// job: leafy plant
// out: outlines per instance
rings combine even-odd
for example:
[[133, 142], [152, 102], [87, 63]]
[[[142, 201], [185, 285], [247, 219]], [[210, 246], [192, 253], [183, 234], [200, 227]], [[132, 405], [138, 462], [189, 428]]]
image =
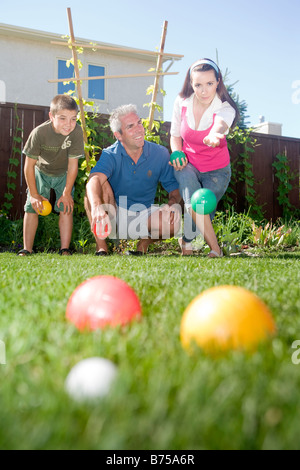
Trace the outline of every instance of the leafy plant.
[[[145, 140], [156, 143], [157, 144], [164, 145], [161, 136], [161, 127], [164, 121], [158, 120], [153, 120], [152, 125], [150, 130], [150, 115], [149, 113], [149, 117], [141, 120], [145, 129]], [[161, 113], [163, 109], [158, 103], [151, 100], [151, 102], [146, 103], [142, 106], [151, 108], [155, 110], [159, 113]], [[146, 91], [146, 95], [152, 95], [153, 97], [154, 91], [154, 85], [150, 85]], [[159, 89], [160, 93], [165, 97], [166, 92], [162, 89]]]
[[39, 222], [36, 234], [34, 245], [34, 249], [37, 251], [46, 251], [58, 250], [60, 247], [60, 236], [58, 224], [58, 215], [52, 212], [51, 214], [45, 217], [39, 217]]
[[[162, 129], [163, 121], [153, 120], [152, 128], [149, 130], [150, 124], [150, 117], [141, 120], [145, 129], [145, 140], [161, 145], [168, 147], [168, 143], [164, 137], [166, 137], [166, 133]], [[160, 205], [168, 203], [168, 195], [167, 191], [166, 191], [159, 182], [157, 189], [155, 199], [155, 203]], [[144, 107], [149, 106], [147, 107], [153, 106], [156, 111], [162, 112], [162, 107], [155, 102], [145, 103]], [[152, 85], [146, 90], [146, 95], [153, 95], [154, 91], [154, 86]], [[160, 88], [160, 93], [164, 95], [166, 94], [164, 90]]]
[[297, 174], [292, 174], [290, 168], [287, 156], [286, 154], [277, 154], [275, 158], [277, 159], [272, 163], [272, 167], [276, 170], [275, 175], [279, 182], [278, 189], [278, 194], [277, 199], [279, 203], [283, 210], [283, 218], [290, 218], [294, 215], [295, 211], [295, 207], [290, 203], [289, 198], [289, 194], [293, 187], [291, 183], [295, 178]]
[[224, 212], [217, 212], [213, 221], [214, 230], [225, 254], [229, 254], [237, 252], [244, 248], [251, 246], [262, 247], [276, 247], [299, 246], [300, 225], [295, 222], [289, 225], [281, 224], [279, 219], [277, 223], [268, 222], [264, 224], [258, 224], [253, 220], [249, 214], [249, 209], [247, 213], [236, 213], [233, 208]]
[[87, 251], [87, 247], [91, 244], [94, 243], [94, 239], [92, 235], [89, 222], [85, 216], [84, 218], [76, 216], [74, 218], [74, 227], [72, 239], [74, 246], [78, 252], [84, 253]]
[[[299, 246], [300, 242], [300, 224], [299, 220], [294, 220], [292, 221], [290, 220], [287, 225], [290, 230], [289, 232], [284, 239], [284, 242], [286, 245], [294, 247]], [[280, 218], [279, 221], [277, 222], [280, 222]]]
[[11, 220], [8, 216], [5, 211], [0, 211], [0, 246], [4, 247], [12, 251], [18, 250], [22, 246], [23, 236], [23, 223], [22, 219], [15, 220]]
[[226, 255], [240, 251], [243, 245], [247, 245], [253, 242], [252, 226], [253, 222], [252, 218], [249, 215], [249, 211], [246, 213], [236, 213], [233, 207], [223, 212], [217, 212], [213, 221], [213, 226], [217, 237], [221, 245], [223, 250]]
[[256, 139], [251, 134], [251, 129], [242, 129], [238, 127], [235, 127], [228, 137], [229, 152], [231, 148], [231, 140], [237, 145], [241, 145], [241, 151], [238, 153], [240, 158], [236, 161], [232, 162], [232, 175], [231, 182], [227, 191], [222, 200], [226, 208], [232, 206], [233, 198], [235, 193], [234, 186], [237, 182], [244, 182], [245, 192], [246, 209], [249, 210], [249, 214], [254, 218], [258, 220], [264, 219], [263, 207], [257, 203], [256, 190], [255, 192], [254, 185], [255, 181], [253, 171], [251, 160], [251, 156], [255, 150]]
[[288, 228], [283, 225], [278, 227], [270, 222], [267, 223], [264, 227], [262, 226], [257, 227], [253, 221], [253, 229], [254, 241], [257, 245], [268, 246], [282, 246], [290, 233], [291, 233], [291, 228]]
[[[88, 141], [85, 145], [85, 149], [89, 155], [89, 163], [85, 158], [80, 160], [77, 179], [76, 179], [74, 199], [76, 210], [79, 214], [85, 214], [84, 203], [85, 188], [91, 170], [95, 165], [100, 156], [102, 149], [110, 145], [115, 141], [111, 134], [108, 123], [104, 123], [100, 121], [100, 115], [94, 112], [94, 102], [83, 100], [83, 104], [85, 108], [84, 113], [85, 125], [86, 133]], [[82, 126], [82, 118], [79, 114], [79, 122]], [[74, 97], [75, 100], [78, 104], [78, 98]], [[86, 111], [87, 106], [90, 111]]]

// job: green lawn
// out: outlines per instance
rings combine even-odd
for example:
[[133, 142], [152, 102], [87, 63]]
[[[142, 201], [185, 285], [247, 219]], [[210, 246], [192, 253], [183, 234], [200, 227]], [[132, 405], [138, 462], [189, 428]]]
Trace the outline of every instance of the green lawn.
[[[276, 252], [257, 256], [239, 256], [212, 260], [205, 257], [157, 256], [153, 255], [137, 258], [115, 255], [105, 258], [78, 254], [71, 257], [43, 254], [22, 258], [6, 253], [0, 254], [0, 339], [5, 343], [6, 364], [0, 364], [0, 449], [62, 449], [151, 450], [224, 449], [300, 449], [300, 365], [292, 363], [293, 342], [300, 339], [299, 250], [290, 253]], [[180, 324], [183, 312], [193, 298], [207, 288], [225, 284], [241, 285], [255, 293], [270, 307], [277, 325], [278, 334], [251, 355], [241, 352], [233, 352], [215, 360], [202, 352], [191, 358], [182, 348], [179, 337]], [[118, 276], [132, 286], [139, 297], [143, 310], [142, 321], [133, 323], [122, 330], [117, 328], [81, 334], [65, 318], [66, 305], [74, 289], [87, 278], [101, 274]], [[64, 382], [71, 368], [80, 360], [94, 356], [108, 358], [118, 366], [118, 376], [110, 395], [94, 404], [78, 404], [68, 397], [64, 390]]]

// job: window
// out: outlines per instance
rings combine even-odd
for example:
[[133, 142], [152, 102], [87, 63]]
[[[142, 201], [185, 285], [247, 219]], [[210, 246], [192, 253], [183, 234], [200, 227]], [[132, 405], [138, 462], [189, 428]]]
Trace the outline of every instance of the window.
[[[75, 76], [74, 73], [74, 67], [71, 63], [69, 67], [67, 67], [66, 63], [68, 62], [65, 60], [58, 60], [58, 79], [65, 78], [72, 78]], [[75, 82], [71, 82], [65, 86], [63, 82], [59, 82], [58, 85], [58, 94], [63, 94], [69, 91], [70, 90], [75, 90]]]
[[[89, 80], [88, 83], [88, 98], [91, 99], [95, 99], [104, 100], [105, 98], [105, 80], [103, 79], [99, 79], [95, 80]], [[104, 76], [105, 74], [105, 69], [103, 66], [89, 65], [88, 68], [88, 76], [91, 77], [100, 76]]]
[[[88, 88], [88, 99], [96, 100], [105, 100], [105, 79], [97, 79], [95, 80], [88, 80], [86, 85], [83, 86]], [[67, 67], [67, 60], [58, 59], [58, 79], [64, 79], [75, 78], [74, 67], [71, 63], [69, 67]], [[88, 65], [88, 77], [105, 76], [105, 67], [101, 66], [93, 65]], [[62, 94], [66, 93], [71, 90], [75, 90], [75, 83], [71, 82], [65, 86], [63, 82], [58, 82], [58, 94]], [[81, 75], [86, 77], [86, 72], [82, 68]]]

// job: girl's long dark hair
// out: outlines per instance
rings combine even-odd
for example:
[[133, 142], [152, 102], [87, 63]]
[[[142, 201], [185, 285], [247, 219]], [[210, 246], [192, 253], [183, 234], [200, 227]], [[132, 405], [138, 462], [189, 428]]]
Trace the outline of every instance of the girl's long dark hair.
[[[224, 84], [221, 72], [218, 66], [218, 74], [214, 67], [208, 64], [197, 65], [191, 71], [190, 67], [188, 71], [181, 91], [178, 95], [182, 98], [187, 98], [191, 96], [194, 92], [194, 91], [191, 85], [191, 74], [196, 71], [203, 72], [213, 70], [217, 81], [220, 80], [217, 88], [217, 93], [222, 102], [227, 102], [234, 108], [236, 112], [234, 120], [231, 127], [234, 128], [239, 120], [240, 116], [239, 110], [236, 104], [229, 94]], [[209, 59], [202, 59], [205, 60], [211, 60]]]

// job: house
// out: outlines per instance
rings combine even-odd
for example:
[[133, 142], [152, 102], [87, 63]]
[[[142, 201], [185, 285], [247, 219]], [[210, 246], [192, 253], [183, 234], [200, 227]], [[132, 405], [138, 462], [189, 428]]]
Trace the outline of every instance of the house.
[[265, 121], [265, 120], [264, 116], [260, 116], [259, 120], [259, 124], [254, 125], [253, 128], [253, 132], [258, 133], [264, 134], [268, 134], [280, 136], [282, 135], [282, 124]]
[[[56, 94], [63, 93], [71, 89], [75, 85], [60, 83], [48, 83], [50, 79], [73, 77], [73, 66], [68, 67], [68, 62], [72, 57], [72, 52], [69, 47], [55, 44], [51, 42], [67, 42], [67, 39], [57, 34], [10, 25], [0, 23], [0, 102], [15, 103], [38, 106], [49, 106], [51, 100]], [[100, 49], [84, 48], [83, 53], [78, 55], [78, 59], [82, 62], [81, 77], [104, 76], [148, 73], [149, 69], [156, 67], [157, 55], [154, 51], [142, 51], [97, 41], [98, 46], [103, 46], [108, 49]], [[132, 103], [136, 104], [141, 117], [147, 117], [149, 113], [149, 108], [142, 105], [150, 101], [150, 97], [145, 95], [147, 88], [154, 83], [154, 76], [145, 77], [100, 79], [88, 81], [82, 81], [82, 95], [85, 100], [94, 102], [98, 113], [107, 114], [116, 107], [122, 104]], [[164, 70], [168, 66], [167, 61], [181, 60], [171, 55], [163, 58]], [[76, 37], [76, 42], [85, 45], [91, 45], [91, 40]], [[163, 96], [159, 93], [156, 100], [159, 105], [163, 105]], [[163, 77], [160, 77], [160, 87], [163, 88]], [[119, 50], [114, 51], [108, 50], [109, 46]]]

